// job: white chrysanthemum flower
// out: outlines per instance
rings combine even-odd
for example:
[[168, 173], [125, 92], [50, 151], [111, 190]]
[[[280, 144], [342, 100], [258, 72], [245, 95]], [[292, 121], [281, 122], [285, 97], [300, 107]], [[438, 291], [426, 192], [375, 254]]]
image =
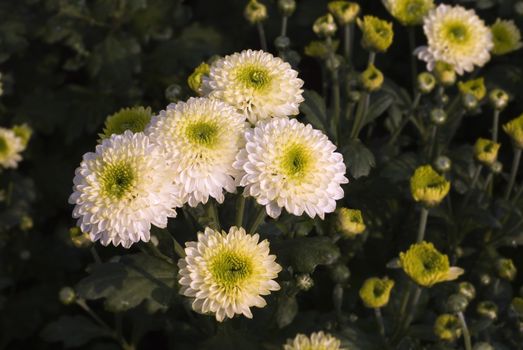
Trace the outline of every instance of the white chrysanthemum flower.
[[204, 83], [203, 90], [209, 97], [221, 100], [235, 107], [238, 111], [246, 116], [251, 123], [272, 117], [296, 115], [299, 113], [299, 105], [303, 101], [302, 92], [303, 81], [297, 77], [299, 73], [292, 69], [290, 65], [279, 58], [263, 51], [246, 50], [223, 58], [212, 64], [209, 76], [203, 78]]
[[0, 168], [17, 168], [18, 162], [22, 160], [20, 153], [24, 150], [24, 145], [21, 138], [17, 137], [13, 130], [5, 128], [0, 128]]
[[309, 337], [303, 334], [299, 334], [293, 339], [289, 339], [284, 346], [284, 350], [343, 350], [340, 340], [329, 334], [322, 331], [318, 332], [312, 333]]
[[78, 225], [83, 232], [89, 233], [92, 242], [99, 240], [104, 246], [113, 243], [116, 247], [120, 244], [126, 248], [139, 241], [149, 241], [151, 224], [161, 228], [166, 227], [168, 218], [177, 216], [174, 208], [181, 205], [180, 199], [175, 195], [178, 191], [172, 181], [170, 169], [164, 160], [162, 151], [142, 133], [124, 132], [124, 134], [111, 136], [96, 147], [96, 153], [86, 153], [74, 177], [74, 192], [68, 201], [75, 206], [72, 217], [78, 218]]
[[305, 212], [312, 218], [317, 215], [323, 219], [325, 213], [333, 212], [336, 207], [336, 200], [341, 199], [344, 193], [340, 185], [349, 182], [345, 176], [346, 168], [341, 154], [336, 152], [335, 147], [322, 132], [299, 122], [295, 119], [281, 118], [276, 118], [258, 123], [254, 129], [246, 130], [246, 147], [239, 152], [234, 167], [241, 172], [238, 178], [240, 185], [245, 187], [244, 195], [249, 195], [254, 197], [260, 205], [266, 206], [266, 213], [276, 219], [281, 213], [282, 208], [295, 215], [300, 216]]
[[237, 173], [232, 165], [239, 150], [244, 144], [244, 132], [247, 125], [243, 116], [238, 113], [230, 106], [220, 101], [206, 98], [191, 98], [186, 102], [181, 102], [171, 105], [152, 121], [146, 132], [153, 141], [166, 151], [167, 157], [173, 161], [173, 175], [174, 182], [181, 185], [181, 191], [180, 196], [193, 207], [201, 203], [207, 203], [209, 196], [213, 197], [221, 204], [224, 199], [223, 189], [229, 192], [235, 192], [236, 186], [233, 176]]
[[250, 235], [246, 233], [244, 229], [232, 226], [228, 233], [216, 231], [207, 227], [203, 233], [198, 233], [198, 242], [187, 242], [185, 250], [186, 256], [178, 261], [180, 293], [194, 299], [192, 306], [194, 310], [200, 313], [213, 313], [218, 321], [222, 322], [226, 318], [232, 318], [236, 314], [241, 314], [252, 319], [251, 307], [255, 306], [261, 308], [265, 306], [266, 302], [262, 296], [281, 288], [275, 280], [282, 267], [275, 262], [276, 255], [269, 255], [269, 242], [265, 240], [259, 243], [259, 234]]
[[468, 10], [460, 6], [452, 6], [441, 4], [427, 15], [424, 20], [424, 31], [428, 42], [428, 46], [422, 46], [415, 51], [419, 59], [427, 62], [427, 66], [429, 70], [433, 69], [436, 61], [441, 61], [453, 65], [457, 73], [471, 72], [475, 66], [481, 67], [491, 59], [489, 51], [493, 48], [493, 43], [491, 31], [473, 10]]

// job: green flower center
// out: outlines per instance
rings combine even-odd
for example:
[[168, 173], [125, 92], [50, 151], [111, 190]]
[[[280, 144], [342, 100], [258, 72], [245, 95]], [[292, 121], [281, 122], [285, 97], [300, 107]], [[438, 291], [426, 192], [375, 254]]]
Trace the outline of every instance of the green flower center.
[[4, 154], [8, 152], [9, 147], [7, 141], [4, 137], [0, 137], [0, 154]]
[[377, 281], [379, 282], [376, 282], [373, 289], [373, 293], [375, 298], [378, 298], [382, 296], [386, 290], [386, 287], [382, 281]]
[[268, 86], [270, 82], [270, 74], [265, 68], [256, 66], [243, 67], [243, 68], [239, 70], [238, 75], [238, 80], [246, 87], [253, 88], [259, 90], [264, 88]]
[[457, 22], [455, 23], [448, 24], [447, 31], [447, 36], [449, 40], [460, 43], [464, 42], [468, 39], [469, 33], [468, 28], [462, 23]]
[[448, 269], [444, 261], [444, 256], [437, 252], [428, 250], [418, 252], [421, 254], [420, 258], [424, 271], [430, 273], [432, 272], [445, 271]]
[[227, 290], [229, 290], [239, 286], [239, 284], [247, 279], [252, 275], [254, 268], [252, 261], [249, 257], [234, 251], [228, 250], [224, 250], [212, 258], [210, 265], [210, 270], [214, 278], [219, 285]]
[[150, 108], [136, 107], [131, 108], [125, 108], [107, 118], [105, 122], [105, 127], [103, 131], [103, 135], [99, 135], [103, 138], [107, 138], [114, 134], [123, 134], [127, 129], [134, 133], [138, 132], [142, 132], [150, 121], [151, 117], [151, 112]]
[[101, 176], [102, 190], [106, 195], [112, 198], [120, 199], [130, 192], [134, 185], [136, 177], [134, 172], [130, 164], [125, 162], [121, 162], [116, 164], [107, 164], [104, 169]]
[[215, 123], [206, 121], [201, 121], [189, 125], [186, 130], [186, 134], [190, 142], [196, 145], [207, 147], [212, 147], [216, 143], [219, 131], [218, 127]]
[[302, 145], [297, 144], [290, 147], [284, 154], [282, 161], [282, 166], [284, 174], [290, 177], [295, 177], [302, 176], [310, 165], [312, 159], [309, 151], [306, 147]]

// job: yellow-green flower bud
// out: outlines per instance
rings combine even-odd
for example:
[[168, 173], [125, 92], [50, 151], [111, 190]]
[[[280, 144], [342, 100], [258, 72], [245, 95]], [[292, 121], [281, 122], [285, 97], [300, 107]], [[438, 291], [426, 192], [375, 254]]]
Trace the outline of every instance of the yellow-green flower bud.
[[486, 94], [486, 88], [484, 82], [484, 78], [479, 78], [471, 80], [464, 82], [459, 82], [458, 87], [461, 93], [465, 95], [465, 94], [469, 94], [473, 96], [478, 101], [482, 100]]
[[450, 267], [448, 256], [439, 252], [432, 243], [423, 241], [412, 245], [406, 252], [400, 252], [400, 265], [407, 275], [419, 285], [426, 287], [430, 287], [437, 283], [454, 280], [463, 274], [464, 270], [458, 267]]
[[464, 296], [470, 301], [474, 299], [476, 295], [476, 291], [474, 286], [472, 283], [468, 282], [461, 282], [458, 287], [458, 293]]
[[354, 22], [360, 11], [360, 5], [354, 2], [344, 1], [332, 1], [328, 3], [328, 9], [334, 16], [340, 25], [343, 25]]
[[21, 141], [24, 149], [26, 148], [29, 141], [32, 135], [32, 130], [29, 126], [29, 125], [24, 123], [24, 124], [19, 125], [15, 125], [12, 129], [12, 130], [15, 134]]
[[303, 291], [306, 291], [310, 289], [314, 285], [314, 281], [313, 280], [309, 274], [301, 274], [296, 277], [296, 284], [299, 289]]
[[[325, 59], [329, 55], [330, 51], [328, 46], [325, 41], [314, 40], [310, 42], [306, 47], [305, 45], [304, 51], [305, 55], [322, 59]], [[339, 40], [332, 40], [332, 49], [335, 53], [339, 46]]]
[[30, 216], [26, 215], [23, 215], [21, 218], [19, 226], [22, 231], [28, 231], [33, 228], [33, 220]]
[[449, 314], [442, 314], [437, 317], [434, 326], [434, 332], [437, 337], [441, 340], [451, 342], [457, 340], [461, 336], [462, 332], [461, 326], [459, 320], [455, 315]]
[[203, 78], [204, 76], [208, 76], [210, 72], [210, 67], [207, 63], [203, 62], [199, 66], [195, 68], [191, 75], [188, 78], [187, 82], [190, 88], [195, 92], [201, 95], [202, 95], [202, 86]]
[[447, 120], [447, 115], [444, 109], [440, 108], [436, 108], [432, 110], [431, 111], [430, 115], [431, 121], [434, 125], [439, 126], [444, 125]]
[[442, 156], [438, 156], [434, 162], [434, 165], [437, 171], [440, 172], [447, 172], [451, 169], [452, 165], [452, 161], [446, 156], [440, 155]]
[[502, 172], [503, 168], [503, 164], [501, 162], [497, 161], [496, 161], [490, 166], [490, 170], [495, 174], [498, 174]]
[[290, 16], [295, 12], [296, 6], [296, 1], [294, 0], [278, 0], [278, 8], [283, 16], [289, 17]]
[[474, 149], [475, 158], [481, 163], [488, 166], [492, 165], [496, 161], [501, 144], [494, 142], [494, 141], [482, 138], [478, 138], [475, 144]]
[[261, 3], [256, 0], [250, 0], [246, 7], [245, 6], [244, 14], [245, 18], [252, 24], [255, 24], [264, 21], [267, 17], [267, 9], [265, 5]]
[[108, 138], [114, 134], [123, 134], [127, 129], [134, 133], [138, 132], [142, 132], [149, 123], [152, 116], [151, 108], [137, 107], [133, 107], [131, 108], [123, 108], [116, 113], [107, 117], [104, 126], [103, 133], [98, 135], [102, 139]]
[[439, 84], [443, 86], [450, 86], [454, 84], [456, 80], [456, 73], [454, 68], [451, 64], [441, 61], [437, 61], [434, 67], [433, 72]]
[[514, 297], [511, 303], [511, 306], [514, 311], [518, 316], [519, 318], [523, 318], [523, 298], [519, 297]]
[[498, 312], [498, 308], [496, 304], [494, 302], [490, 301], [483, 301], [479, 303], [478, 304], [476, 308], [477, 313], [481, 316], [487, 318], [491, 320], [495, 320], [497, 317]]
[[370, 92], [376, 91], [380, 89], [383, 83], [384, 79], [382, 72], [376, 68], [373, 64], [370, 64], [365, 71], [362, 72], [360, 76], [360, 81], [364, 89]]
[[465, 109], [470, 111], [476, 109], [476, 108], [478, 105], [478, 101], [474, 95], [467, 93], [468, 94], [463, 94], [461, 95], [461, 99], [462, 103], [465, 108]]
[[450, 182], [440, 175], [429, 165], [425, 165], [417, 168], [410, 180], [410, 187], [412, 196], [415, 201], [420, 202], [429, 207], [438, 205], [450, 191]]
[[517, 274], [517, 270], [512, 260], [513, 259], [503, 258], [502, 258], [497, 260], [496, 265], [497, 272], [499, 276], [500, 277], [509, 281], [513, 281], [515, 278]]
[[392, 43], [394, 34], [393, 32], [392, 23], [373, 16], [364, 16], [362, 20], [358, 18], [357, 23], [362, 32], [362, 38], [361, 43], [364, 48], [370, 51], [381, 52], [386, 52]]
[[333, 281], [338, 284], [342, 284], [346, 282], [350, 277], [350, 271], [346, 265], [341, 263], [339, 263], [329, 266], [329, 269], [330, 275]]
[[423, 72], [418, 75], [417, 80], [417, 87], [420, 92], [424, 94], [428, 94], [428, 93], [432, 92], [436, 84], [436, 80], [433, 74], [432, 74], [428, 72]]
[[330, 37], [334, 35], [337, 29], [337, 26], [332, 15], [329, 13], [325, 15], [320, 17], [314, 22], [313, 27], [313, 31], [320, 37]]
[[489, 28], [491, 29], [494, 46], [491, 51], [493, 55], [501, 55], [509, 53], [519, 49], [523, 47], [523, 43], [521, 41], [521, 34], [518, 28], [512, 20], [504, 20], [499, 19]]
[[434, 6], [433, 0], [384, 0], [385, 6], [392, 16], [398, 20], [402, 24], [406, 26], [418, 25], [423, 23], [423, 19]]
[[467, 297], [461, 294], [454, 294], [450, 295], [447, 301], [447, 308], [450, 312], [454, 313], [463, 312], [467, 307], [469, 303], [469, 301]]
[[391, 291], [395, 283], [395, 282], [387, 277], [381, 278], [374, 277], [366, 280], [365, 281], [359, 292], [359, 295], [363, 302], [366, 307], [371, 308], [380, 308], [388, 304], [390, 296]]
[[346, 237], [351, 238], [362, 233], [366, 228], [362, 215], [360, 210], [344, 208], [341, 208], [336, 211], [337, 216], [336, 219], [336, 230]]
[[500, 89], [493, 89], [489, 94], [489, 101], [492, 107], [497, 110], [503, 110], [507, 105], [509, 101], [509, 96], [504, 90]]
[[69, 231], [69, 235], [72, 243], [75, 247], [80, 248], [84, 248], [89, 246], [93, 243], [90, 239], [89, 234], [83, 232], [77, 227], [71, 227]]
[[76, 299], [76, 294], [74, 290], [70, 287], [64, 287], [60, 289], [59, 294], [59, 300], [65, 305], [69, 305], [73, 303]]
[[511, 138], [514, 145], [519, 148], [523, 148], [523, 114], [520, 115], [520, 116], [514, 119], [503, 125], [503, 129]]

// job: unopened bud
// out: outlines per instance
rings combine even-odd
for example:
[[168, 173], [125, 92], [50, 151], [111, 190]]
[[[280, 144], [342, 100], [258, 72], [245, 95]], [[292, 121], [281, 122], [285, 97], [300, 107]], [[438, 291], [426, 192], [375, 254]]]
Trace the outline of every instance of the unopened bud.
[[422, 72], [424, 73], [419, 74], [417, 78], [417, 85], [418, 89], [421, 93], [426, 94], [431, 93], [434, 88], [436, 84], [436, 80], [433, 74], [426, 72]]
[[33, 227], [33, 221], [31, 217], [27, 215], [23, 215], [21, 218], [19, 226], [22, 231], [28, 231], [32, 229]]
[[447, 157], [448, 156], [443, 156], [438, 156], [434, 162], [434, 166], [438, 172], [443, 172], [441, 173], [447, 172], [451, 169], [452, 165], [451, 159]]
[[59, 294], [59, 300], [65, 305], [69, 305], [73, 303], [76, 299], [76, 294], [74, 290], [70, 287], [64, 287], [60, 289]]
[[448, 298], [447, 303], [447, 308], [450, 312], [454, 313], [463, 312], [467, 307], [469, 303], [469, 301], [467, 297], [461, 294], [453, 294]]
[[335, 283], [343, 284], [344, 283], [349, 279], [350, 275], [350, 271], [346, 265], [342, 264], [336, 264], [332, 266], [330, 266], [330, 275], [332, 279]]
[[313, 31], [320, 37], [330, 37], [334, 35], [337, 29], [337, 26], [332, 15], [329, 13], [325, 15], [320, 17], [314, 22], [313, 27]]
[[510, 259], [506, 259], [502, 258], [504, 259], [498, 259], [496, 263], [496, 267], [499, 277], [503, 278], [509, 281], [513, 281], [515, 278], [517, 274], [517, 270], [512, 260]]
[[265, 5], [261, 3], [256, 0], [250, 0], [246, 7], [245, 6], [244, 14], [245, 18], [252, 24], [255, 24], [264, 21], [267, 17], [267, 9]]
[[274, 44], [277, 50], [282, 51], [284, 51], [288, 49], [290, 45], [290, 41], [289, 37], [285, 36], [279, 36], [275, 39]]
[[475, 109], [478, 105], [478, 100], [472, 94], [466, 93], [467, 94], [462, 94], [462, 98], [461, 98], [463, 106], [469, 111]]
[[365, 90], [371, 92], [376, 91], [380, 89], [384, 81], [384, 77], [381, 71], [376, 68], [373, 64], [370, 64], [365, 71], [361, 73], [360, 78], [361, 83]]
[[477, 306], [476, 310], [479, 315], [483, 317], [487, 318], [491, 320], [495, 320], [497, 317], [498, 312], [498, 308], [496, 304], [494, 302], [490, 301], [481, 301]]
[[489, 101], [493, 108], [497, 110], [503, 110], [507, 105], [509, 101], [509, 96], [504, 90], [500, 89], [495, 89], [490, 92], [489, 97]]
[[464, 296], [470, 301], [474, 299], [476, 294], [476, 291], [474, 286], [469, 282], [460, 282], [459, 285], [458, 289], [458, 293]]
[[454, 84], [456, 80], [456, 74], [453, 66], [452, 65], [441, 61], [437, 61], [434, 68], [433, 72], [439, 84], [443, 86], [449, 86]]
[[497, 161], [495, 161], [490, 167], [491, 171], [496, 174], [498, 174], [502, 172], [503, 168], [503, 164], [501, 162]]
[[447, 115], [445, 111], [443, 109], [439, 108], [436, 108], [432, 110], [430, 114], [431, 122], [435, 125], [439, 126], [443, 125], [446, 121], [447, 119]]
[[328, 9], [334, 16], [340, 25], [343, 25], [354, 22], [356, 18], [360, 11], [360, 7], [357, 3], [345, 1], [332, 1], [328, 3]]
[[296, 284], [299, 289], [303, 291], [306, 291], [310, 289], [314, 285], [314, 281], [313, 280], [309, 274], [301, 274], [296, 277]]
[[165, 96], [168, 101], [173, 103], [178, 101], [181, 97], [182, 89], [179, 84], [173, 84], [169, 86], [168, 86], [165, 91]]
[[296, 1], [294, 0], [278, 0], [278, 8], [280, 11], [282, 15], [287, 17], [292, 15], [294, 12], [296, 8]]

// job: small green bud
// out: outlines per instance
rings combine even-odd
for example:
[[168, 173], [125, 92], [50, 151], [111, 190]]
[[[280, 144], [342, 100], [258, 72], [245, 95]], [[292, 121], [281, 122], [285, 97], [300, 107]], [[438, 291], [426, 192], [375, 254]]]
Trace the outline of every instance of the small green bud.
[[380, 89], [384, 81], [384, 77], [381, 71], [376, 68], [373, 64], [370, 64], [365, 71], [361, 73], [360, 78], [361, 83], [365, 90], [369, 92], [376, 91]]
[[336, 283], [343, 284], [349, 280], [351, 274], [350, 271], [346, 265], [338, 263], [329, 267], [331, 279]]
[[182, 93], [182, 88], [177, 84], [172, 84], [166, 88], [165, 93], [165, 97], [169, 102], [173, 103], [178, 101], [179, 100]]
[[326, 66], [329, 71], [333, 72], [337, 70], [341, 65], [342, 60], [339, 55], [333, 55], [329, 57], [328, 57], [326, 61]]
[[278, 8], [282, 15], [288, 17], [292, 15], [295, 11], [296, 7], [296, 1], [294, 0], [278, 0]]
[[349, 92], [348, 97], [349, 101], [355, 103], [356, 103], [360, 100], [361, 96], [361, 93], [358, 91], [353, 90]]
[[114, 134], [118, 135], [124, 133], [127, 129], [134, 133], [144, 131], [151, 119], [152, 113], [150, 108], [146, 108], [139, 106], [129, 108], [122, 108], [117, 112], [107, 117], [104, 124], [103, 133], [99, 134], [99, 136], [102, 140], [108, 138]]
[[316, 40], [312, 40], [309, 44], [305, 46], [304, 51], [305, 55], [322, 59], [325, 59], [329, 54], [331, 49], [335, 52], [339, 46], [339, 40], [332, 40], [331, 47], [324, 41]]
[[60, 289], [59, 294], [59, 300], [65, 305], [69, 305], [73, 303], [76, 299], [76, 294], [74, 290], [70, 287], [64, 287]]
[[474, 95], [467, 93], [468, 94], [463, 94], [461, 99], [462, 103], [465, 108], [466, 109], [470, 111], [470, 110], [474, 110], [478, 105], [478, 101], [474, 96]]
[[261, 3], [256, 0], [250, 0], [246, 7], [245, 6], [244, 14], [245, 18], [252, 24], [255, 24], [264, 21], [267, 17], [267, 9], [265, 5]]
[[459, 285], [458, 289], [458, 293], [464, 296], [469, 300], [467, 301], [471, 301], [475, 298], [476, 294], [476, 291], [474, 285], [469, 282], [460, 282]]
[[481, 301], [477, 306], [476, 310], [479, 315], [483, 317], [487, 318], [491, 320], [495, 320], [497, 317], [498, 312], [498, 308], [496, 304], [494, 302], [490, 301]]
[[439, 95], [439, 100], [442, 105], [447, 105], [449, 101], [449, 96], [447, 94], [443, 93], [444, 94]]
[[490, 284], [492, 281], [491, 276], [485, 273], [484, 273], [480, 275], [480, 283], [485, 286], [490, 285]]
[[328, 3], [328, 9], [334, 16], [340, 25], [345, 25], [353, 22], [356, 18], [360, 11], [360, 7], [357, 3], [353, 2], [345, 1], [332, 1]]
[[433, 72], [436, 79], [440, 85], [445, 86], [450, 86], [454, 84], [456, 80], [456, 74], [453, 66], [452, 65], [441, 61], [437, 61], [434, 68]]
[[428, 93], [432, 92], [436, 84], [436, 80], [434, 76], [430, 73], [426, 72], [422, 72], [424, 73], [419, 74], [417, 78], [417, 87], [420, 92], [424, 94], [428, 94]]
[[450, 312], [454, 313], [463, 312], [467, 307], [469, 303], [469, 299], [465, 296], [461, 294], [452, 294], [447, 300], [447, 308]]
[[431, 122], [435, 125], [439, 126], [444, 125], [447, 119], [447, 115], [445, 111], [442, 109], [440, 108], [436, 108], [432, 110], [430, 114]]
[[204, 62], [197, 66], [188, 78], [187, 81], [189, 87], [195, 92], [201, 95], [202, 91], [203, 77], [208, 75], [210, 72], [210, 66], [206, 63]]
[[502, 172], [503, 168], [503, 164], [501, 162], [497, 161], [494, 161], [490, 167], [490, 169], [494, 174], [498, 174]]
[[72, 243], [75, 247], [80, 248], [85, 248], [91, 245], [93, 243], [90, 239], [89, 234], [83, 232], [77, 227], [73, 227], [69, 229], [69, 235]]
[[310, 275], [308, 274], [301, 274], [296, 277], [296, 284], [299, 289], [303, 291], [306, 291], [313, 287], [314, 283], [314, 282]]
[[443, 156], [438, 156], [434, 162], [434, 165], [437, 171], [442, 173], [447, 172], [451, 169], [452, 165], [451, 159], [447, 157], [442, 155]]
[[313, 32], [320, 37], [330, 37], [334, 35], [337, 29], [337, 26], [332, 15], [329, 13], [325, 15], [320, 17], [314, 22], [313, 27]]
[[461, 327], [459, 320], [455, 315], [449, 314], [443, 314], [438, 316], [435, 322], [434, 327], [434, 332], [437, 337], [441, 340], [447, 341], [451, 342], [456, 340], [460, 337], [462, 332]]
[[489, 94], [489, 101], [492, 107], [497, 110], [503, 110], [508, 104], [509, 100], [509, 96], [504, 90], [500, 89], [493, 89]]
[[19, 226], [22, 231], [28, 231], [32, 229], [33, 227], [33, 221], [31, 217], [27, 215], [23, 215], [21, 218]]
[[287, 50], [290, 46], [290, 41], [289, 37], [285, 36], [279, 36], [275, 39], [274, 44], [277, 50], [282, 51], [283, 51]]
[[496, 267], [499, 277], [500, 277], [509, 281], [513, 281], [515, 278], [517, 274], [517, 270], [512, 260], [513, 259], [509, 259], [501, 258], [503, 259], [498, 259], [496, 263]]

